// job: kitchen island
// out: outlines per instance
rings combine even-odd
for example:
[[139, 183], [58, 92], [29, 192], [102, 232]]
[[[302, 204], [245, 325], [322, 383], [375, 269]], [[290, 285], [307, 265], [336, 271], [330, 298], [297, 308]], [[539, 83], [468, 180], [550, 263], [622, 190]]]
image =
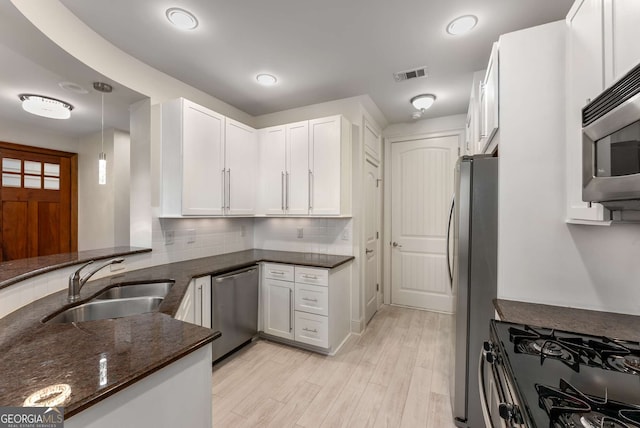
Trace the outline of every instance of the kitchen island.
[[[198, 277], [219, 274], [265, 261], [325, 268], [333, 268], [349, 261], [354, 257], [261, 250], [247, 250], [239, 252], [144, 268], [88, 282], [81, 291], [80, 304], [92, 299], [105, 289], [130, 283], [164, 280], [175, 282], [156, 312], [121, 318], [69, 324], [42, 323], [43, 319], [71, 305], [66, 302], [67, 291], [63, 290], [37, 300], [0, 319], [0, 404], [7, 406], [21, 406], [29, 395], [53, 385], [69, 385], [71, 395], [62, 403], [69, 426], [85, 426], [87, 417], [96, 412], [104, 419], [115, 412], [120, 416], [130, 412], [144, 418], [142, 426], [174, 426], [165, 419], [173, 415], [185, 415], [185, 408], [209, 418], [211, 414], [211, 349], [209, 345], [220, 333], [174, 319], [191, 280]], [[177, 382], [161, 402], [157, 396], [150, 396], [146, 403], [130, 407], [127, 394], [133, 399], [146, 391], [154, 391], [154, 382], [166, 383], [168, 379]], [[153, 425], [147, 410], [165, 422]], [[200, 384], [191, 386], [184, 383], [185, 379], [200, 380]], [[196, 394], [201, 399], [193, 401]]]

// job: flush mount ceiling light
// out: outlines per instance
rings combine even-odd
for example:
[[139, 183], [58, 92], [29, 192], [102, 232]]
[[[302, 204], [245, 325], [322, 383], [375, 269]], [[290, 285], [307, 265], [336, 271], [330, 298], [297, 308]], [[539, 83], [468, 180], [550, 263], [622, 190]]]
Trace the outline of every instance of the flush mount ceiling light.
[[472, 30], [476, 25], [478, 21], [477, 17], [473, 15], [465, 15], [459, 17], [455, 19], [449, 23], [446, 29], [447, 33], [454, 35], [461, 35], [466, 33]]
[[436, 100], [436, 96], [432, 94], [422, 94], [414, 97], [410, 100], [411, 104], [419, 111], [423, 111], [431, 107]]
[[52, 98], [40, 95], [28, 94], [20, 94], [19, 98], [22, 102], [22, 106], [24, 110], [32, 114], [53, 119], [69, 119], [72, 111], [74, 107], [70, 104], [66, 102]]
[[198, 25], [198, 21], [196, 17], [191, 13], [186, 10], [179, 8], [173, 8], [166, 9], [166, 16], [169, 21], [175, 26], [180, 29], [185, 30], [191, 30], [195, 29]]
[[257, 74], [256, 79], [261, 85], [266, 86], [271, 86], [276, 84], [278, 79], [274, 76], [269, 74], [263, 74], [265, 73], [261, 74]]

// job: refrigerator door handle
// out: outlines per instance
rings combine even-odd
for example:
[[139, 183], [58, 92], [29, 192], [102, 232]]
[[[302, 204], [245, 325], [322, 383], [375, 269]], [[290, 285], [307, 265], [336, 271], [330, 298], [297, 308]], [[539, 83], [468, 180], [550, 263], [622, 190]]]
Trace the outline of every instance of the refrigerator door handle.
[[452, 225], [453, 215], [455, 203], [455, 193], [452, 199], [451, 204], [449, 212], [449, 219], [447, 228], [446, 247], [446, 252], [448, 272], [450, 283], [451, 290], [453, 288], [453, 269], [454, 267], [451, 260], [450, 247], [450, 236]]

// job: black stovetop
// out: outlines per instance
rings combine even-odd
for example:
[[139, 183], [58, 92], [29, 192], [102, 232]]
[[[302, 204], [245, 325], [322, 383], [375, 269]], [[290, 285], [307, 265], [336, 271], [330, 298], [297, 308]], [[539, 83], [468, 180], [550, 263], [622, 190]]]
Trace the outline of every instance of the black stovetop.
[[551, 427], [640, 427], [640, 343], [631, 342], [497, 321], [491, 321], [492, 340], [503, 360], [507, 372], [514, 382], [522, 408], [523, 417], [529, 426], [542, 428]]

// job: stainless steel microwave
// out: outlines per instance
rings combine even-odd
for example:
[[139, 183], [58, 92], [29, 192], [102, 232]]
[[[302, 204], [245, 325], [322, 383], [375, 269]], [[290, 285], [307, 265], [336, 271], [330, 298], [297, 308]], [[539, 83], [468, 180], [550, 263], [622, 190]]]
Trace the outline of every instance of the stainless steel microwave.
[[640, 64], [633, 69], [583, 108], [582, 113], [583, 165], [583, 190], [582, 194], [584, 202], [598, 202], [610, 210], [640, 210]]

